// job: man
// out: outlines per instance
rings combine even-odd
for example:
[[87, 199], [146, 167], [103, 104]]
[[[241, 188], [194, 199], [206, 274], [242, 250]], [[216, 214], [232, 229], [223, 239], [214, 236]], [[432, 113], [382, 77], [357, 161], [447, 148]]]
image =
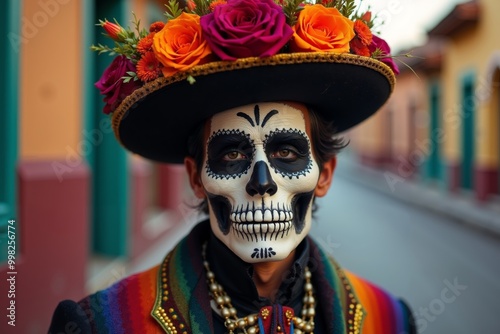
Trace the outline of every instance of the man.
[[[69, 323], [73, 331], [100, 333], [362, 333], [400, 334], [416, 332], [408, 307], [381, 289], [344, 270], [307, 236], [311, 226], [315, 198], [324, 196], [330, 187], [336, 164], [335, 154], [345, 145], [334, 134], [352, 127], [374, 113], [388, 98], [394, 86], [394, 72], [376, 59], [335, 51], [275, 53], [284, 48], [293, 50], [303, 46], [305, 38], [300, 31], [301, 21], [308, 21], [307, 27], [315, 27], [314, 17], [327, 15], [318, 28], [320, 38], [327, 31], [347, 30], [339, 35], [348, 36], [347, 43], [363, 34], [352, 31], [354, 25], [335, 8], [321, 5], [307, 6], [297, 14], [298, 22], [292, 29], [286, 26], [284, 9], [270, 0], [253, 1], [233, 0], [216, 6], [197, 23], [199, 18], [182, 14], [170, 21], [152, 37], [154, 54], [160, 61], [164, 76], [147, 83], [133, 92], [113, 110], [113, 126], [118, 140], [129, 150], [155, 161], [184, 163], [193, 192], [201, 201], [200, 207], [208, 214], [208, 220], [200, 223], [166, 255], [161, 265], [127, 278], [76, 303], [71, 301], [62, 302], [54, 312], [50, 333], [65, 332]], [[237, 43], [237, 51], [227, 47], [218, 53], [221, 34], [213, 30], [232, 31], [230, 38], [248, 26], [247, 22], [252, 22], [250, 36], [265, 42], [272, 40], [273, 54], [236, 56], [231, 61], [207, 60], [173, 74], [166, 69], [173, 64], [163, 58], [172, 45], [179, 45], [176, 54], [187, 52], [182, 64], [195, 53], [203, 60], [212, 51], [222, 60], [232, 51], [240, 53], [241, 41]], [[232, 16], [244, 19], [234, 31], [225, 23], [219, 28], [212, 20]], [[268, 17], [274, 18], [261, 25], [246, 18]], [[280, 41], [261, 34], [280, 30]], [[185, 47], [190, 32], [202, 28], [203, 34], [193, 33], [189, 48]], [[204, 35], [210, 51], [202, 51], [204, 41], [195, 40]], [[172, 43], [171, 38], [179, 38], [183, 43]], [[137, 74], [143, 75], [139, 60]], [[116, 92], [106, 97], [108, 104]], [[195, 30], [185, 30], [192, 23]], [[161, 48], [164, 40], [170, 46]], [[265, 32], [254, 32], [264, 27]]]

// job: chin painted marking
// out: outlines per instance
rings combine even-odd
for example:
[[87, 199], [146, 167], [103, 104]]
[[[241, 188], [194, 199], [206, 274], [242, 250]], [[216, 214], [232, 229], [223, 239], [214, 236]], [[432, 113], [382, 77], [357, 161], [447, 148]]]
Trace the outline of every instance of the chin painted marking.
[[251, 258], [255, 258], [259, 259], [259, 258], [263, 259], [267, 259], [272, 257], [276, 255], [276, 253], [271, 246], [267, 248], [254, 248], [252, 255], [251, 253]]

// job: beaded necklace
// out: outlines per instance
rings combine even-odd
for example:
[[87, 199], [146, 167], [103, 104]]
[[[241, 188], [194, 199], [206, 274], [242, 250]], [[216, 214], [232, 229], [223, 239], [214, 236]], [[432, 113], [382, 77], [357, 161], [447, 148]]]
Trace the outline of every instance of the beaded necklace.
[[[230, 334], [244, 333], [247, 334], [256, 334], [254, 333], [267, 334], [264, 330], [264, 324], [270, 317], [272, 312], [277, 312], [276, 307], [268, 306], [264, 307], [257, 313], [246, 316], [238, 319], [236, 310], [231, 303], [231, 299], [224, 290], [222, 286], [215, 280], [215, 275], [210, 269], [209, 264], [206, 258], [206, 247], [207, 243], [204, 243], [202, 250], [203, 264], [206, 270], [207, 282], [212, 300], [212, 306], [216, 312], [224, 318], [224, 324]], [[305, 334], [313, 333], [314, 327], [315, 305], [315, 299], [313, 293], [313, 287], [311, 281], [311, 273], [308, 267], [305, 267], [305, 282], [304, 286], [305, 294], [303, 299], [302, 318], [295, 316], [292, 308], [279, 306], [279, 312], [284, 314], [285, 323], [279, 324], [275, 327], [276, 333]], [[288, 332], [285, 328], [289, 328]]]

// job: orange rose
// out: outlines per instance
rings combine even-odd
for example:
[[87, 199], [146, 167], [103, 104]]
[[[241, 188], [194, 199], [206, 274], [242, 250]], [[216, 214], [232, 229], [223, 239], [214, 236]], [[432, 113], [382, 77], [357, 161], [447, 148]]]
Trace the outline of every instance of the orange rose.
[[186, 71], [195, 66], [209, 62], [211, 59], [212, 53], [202, 35], [200, 24], [200, 17], [194, 14], [182, 13], [180, 16], [167, 22], [162, 30], [156, 33], [153, 40], [153, 50], [157, 58], [163, 66], [162, 71], [165, 77], [171, 76], [178, 72]]
[[297, 23], [293, 28], [294, 33], [290, 42], [290, 48], [292, 52], [328, 52], [345, 53], [349, 52], [349, 42], [354, 38], [355, 34], [353, 27], [354, 23], [350, 20], [342, 15], [336, 8], [331, 7], [327, 7], [317, 4], [307, 6], [300, 12]]

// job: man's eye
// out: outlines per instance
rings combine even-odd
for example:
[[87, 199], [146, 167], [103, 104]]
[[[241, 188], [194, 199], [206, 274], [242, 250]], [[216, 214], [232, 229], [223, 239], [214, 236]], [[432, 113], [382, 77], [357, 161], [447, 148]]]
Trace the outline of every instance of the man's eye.
[[231, 151], [223, 156], [223, 159], [226, 161], [242, 160], [246, 159], [246, 156], [240, 152], [236, 151]]
[[282, 159], [293, 160], [297, 158], [297, 154], [293, 151], [285, 148], [286, 149], [282, 149], [278, 150], [271, 155], [271, 157], [276, 158]]

